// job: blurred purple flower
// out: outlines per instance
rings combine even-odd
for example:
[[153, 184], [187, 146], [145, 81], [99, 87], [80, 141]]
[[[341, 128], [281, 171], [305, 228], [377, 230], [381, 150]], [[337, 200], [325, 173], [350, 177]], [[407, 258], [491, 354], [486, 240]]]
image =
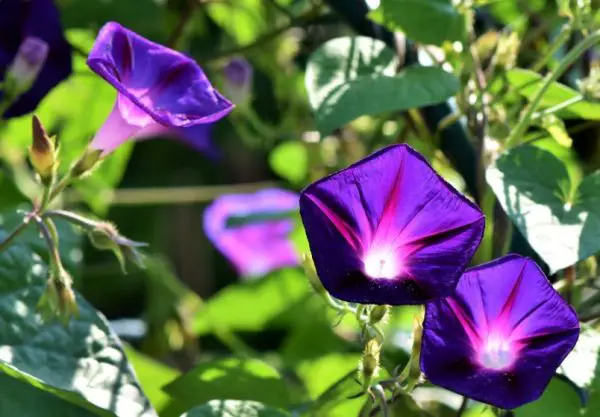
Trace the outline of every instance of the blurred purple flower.
[[[5, 118], [16, 117], [33, 111], [44, 96], [55, 86], [70, 75], [72, 71], [71, 54], [71, 47], [64, 37], [60, 21], [60, 15], [52, 0], [1, 0], [0, 5], [0, 81], [4, 80], [7, 71], [12, 65], [13, 71], [23, 67], [14, 62], [18, 52], [21, 48], [26, 39], [36, 38], [44, 42], [48, 48], [43, 67], [33, 82], [30, 89], [19, 97], [7, 110], [4, 114]], [[2, 96], [0, 91], [0, 101]]]
[[579, 334], [579, 322], [575, 312], [552, 287], [540, 269], [532, 260], [515, 255], [510, 255], [468, 271], [460, 279], [454, 295], [427, 304], [424, 325], [421, 355], [421, 367], [428, 380], [435, 384], [471, 398], [505, 409], [512, 409], [539, 398], [550, 381], [557, 368], [575, 345]]
[[483, 235], [484, 217], [478, 208], [442, 179], [429, 165], [421, 155], [407, 145], [395, 145], [383, 149], [347, 168], [310, 185], [300, 195], [300, 210], [318, 275], [326, 289], [334, 296], [345, 301], [374, 304], [421, 304], [438, 297], [448, 295], [453, 291], [460, 276], [470, 261]]
[[253, 69], [249, 61], [242, 57], [236, 57], [231, 59], [224, 69], [225, 81], [224, 87], [226, 95], [237, 105], [241, 105], [247, 102], [250, 97], [253, 79]]
[[208, 134], [206, 124], [212, 123], [222, 118], [232, 110], [233, 105], [217, 91], [212, 86], [202, 70], [195, 61], [178, 52], [148, 40], [114, 22], [109, 22], [101, 29], [88, 58], [89, 67], [117, 89], [118, 94], [116, 102], [111, 113], [92, 141], [91, 148], [103, 151], [103, 155], [108, 154], [130, 138], [141, 139], [159, 135], [175, 136], [179, 139], [201, 150], [207, 147]]
[[[299, 264], [299, 259], [289, 235], [294, 229], [294, 221], [285, 214], [298, 209], [298, 194], [289, 191], [277, 189], [266, 189], [252, 194], [239, 194], [225, 195], [215, 200], [204, 212], [204, 228], [208, 237], [219, 250], [233, 263], [240, 274], [247, 276], [262, 276], [273, 270], [288, 266], [295, 266]], [[228, 224], [232, 218], [248, 218], [247, 222], [237, 225]]]

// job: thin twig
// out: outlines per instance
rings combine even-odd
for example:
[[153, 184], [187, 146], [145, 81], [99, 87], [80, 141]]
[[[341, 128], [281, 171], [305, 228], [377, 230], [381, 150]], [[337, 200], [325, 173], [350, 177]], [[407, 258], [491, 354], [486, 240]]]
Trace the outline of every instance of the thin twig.
[[11, 245], [15, 238], [17, 238], [26, 228], [29, 224], [29, 218], [27, 218], [23, 220], [23, 221], [16, 229], [12, 231], [10, 235], [5, 238], [1, 243], [0, 241], [0, 253], [1, 253], [5, 250]]

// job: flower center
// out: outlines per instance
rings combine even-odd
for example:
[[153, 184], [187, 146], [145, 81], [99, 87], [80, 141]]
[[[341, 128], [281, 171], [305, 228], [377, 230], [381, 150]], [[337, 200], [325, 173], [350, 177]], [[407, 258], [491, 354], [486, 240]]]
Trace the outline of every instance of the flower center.
[[392, 250], [380, 250], [372, 250], [367, 253], [363, 261], [365, 274], [372, 278], [391, 279], [397, 277], [400, 271], [400, 265]]
[[498, 334], [493, 334], [488, 336], [486, 341], [481, 348], [479, 355], [479, 361], [485, 368], [496, 370], [500, 370], [508, 368], [513, 362], [515, 358], [515, 353], [510, 341]]

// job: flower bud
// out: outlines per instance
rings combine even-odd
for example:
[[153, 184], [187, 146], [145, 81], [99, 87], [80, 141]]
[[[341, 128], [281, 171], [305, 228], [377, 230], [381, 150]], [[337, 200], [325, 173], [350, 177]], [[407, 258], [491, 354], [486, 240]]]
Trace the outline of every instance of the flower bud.
[[71, 172], [74, 178], [82, 178], [90, 174], [99, 165], [102, 160], [101, 156], [103, 151], [101, 150], [87, 149], [83, 155], [76, 161], [72, 168]]
[[57, 164], [57, 155], [54, 138], [50, 138], [47, 134], [41, 122], [35, 114], [32, 119], [32, 144], [29, 148], [29, 158], [32, 165], [40, 177], [43, 183], [47, 185], [51, 182], [56, 172]]
[[390, 307], [386, 305], [375, 305], [371, 310], [369, 314], [369, 324], [374, 325], [381, 322], [386, 322], [390, 308]]
[[503, 35], [499, 37], [495, 55], [494, 58], [497, 65], [507, 70], [513, 68], [515, 65], [520, 46], [520, 40], [516, 32], [513, 32], [507, 35]]
[[143, 259], [137, 248], [147, 246], [147, 243], [133, 241], [119, 234], [116, 226], [108, 222], [98, 222], [88, 231], [88, 235], [93, 246], [101, 250], [112, 250], [119, 262], [123, 271], [126, 272], [125, 264], [127, 260], [143, 268]]
[[48, 281], [46, 289], [38, 302], [37, 306], [38, 312], [41, 314], [43, 321], [50, 322], [57, 319], [65, 326], [67, 326], [71, 318], [79, 314], [76, 298], [71, 286], [72, 278], [60, 265], [56, 271], [52, 273]]
[[366, 344], [364, 348], [363, 353], [359, 367], [363, 377], [365, 385], [369, 384], [371, 379], [378, 374], [379, 370], [381, 345], [376, 338], [371, 338]]
[[37, 78], [43, 67], [48, 55], [49, 47], [47, 43], [41, 39], [36, 37], [27, 37], [21, 44], [15, 58], [8, 68], [6, 73], [5, 82], [5, 92], [8, 97], [14, 99], [29, 90]]
[[243, 57], [238, 57], [231, 59], [224, 69], [225, 80], [224, 87], [226, 96], [236, 105], [243, 105], [248, 101], [251, 95], [253, 76], [253, 69], [250, 63]]
[[600, 69], [594, 67], [591, 71], [589, 76], [585, 78], [578, 82], [579, 89], [585, 100], [593, 101], [597, 102], [600, 101]]

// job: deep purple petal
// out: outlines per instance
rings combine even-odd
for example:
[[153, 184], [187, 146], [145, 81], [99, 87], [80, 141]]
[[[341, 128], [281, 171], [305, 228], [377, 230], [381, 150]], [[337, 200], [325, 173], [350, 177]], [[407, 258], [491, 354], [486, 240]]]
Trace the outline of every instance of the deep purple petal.
[[431, 299], [450, 294], [463, 271], [470, 261], [483, 235], [484, 217], [478, 208], [442, 179], [416, 151], [406, 145], [395, 145], [383, 149], [346, 169], [325, 178], [307, 187], [302, 193], [300, 201], [301, 212], [316, 268], [323, 285], [334, 296], [345, 301], [380, 304], [421, 304]]
[[40, 38], [49, 45], [49, 53], [43, 68], [30, 90], [21, 96], [7, 111], [3, 116], [8, 118], [22, 115], [34, 110], [43, 97], [55, 86], [70, 75], [72, 71], [71, 54], [71, 47], [64, 37], [61, 25], [59, 13], [52, 0], [2, 0], [0, 4], [0, 82], [3, 78], [5, 71], [14, 58], [23, 40], [28, 36]]
[[505, 409], [512, 409], [539, 398], [560, 364], [576, 344], [579, 332], [579, 324], [575, 312], [552, 287], [537, 265], [529, 259], [511, 255], [467, 271], [461, 278], [453, 296], [427, 303], [421, 352], [421, 367], [426, 376], [432, 383], [477, 400]]
[[222, 196], [215, 200], [204, 212], [204, 228], [208, 237], [215, 245], [235, 266], [241, 275], [262, 276], [275, 269], [298, 265], [299, 260], [289, 236], [295, 226], [291, 219], [280, 218], [267, 220], [263, 219], [254, 223], [234, 226], [228, 226], [228, 220], [232, 217], [240, 217], [256, 215], [267, 213], [285, 213], [298, 209], [298, 195], [292, 192], [276, 189], [266, 189], [253, 194], [239, 194]]
[[202, 70], [193, 60], [178, 52], [148, 40], [114, 22], [110, 22], [102, 28], [88, 58], [88, 65], [157, 122], [168, 127], [177, 128], [189, 127], [202, 123], [211, 123], [223, 117], [232, 110], [233, 105], [217, 91], [212, 86]]

